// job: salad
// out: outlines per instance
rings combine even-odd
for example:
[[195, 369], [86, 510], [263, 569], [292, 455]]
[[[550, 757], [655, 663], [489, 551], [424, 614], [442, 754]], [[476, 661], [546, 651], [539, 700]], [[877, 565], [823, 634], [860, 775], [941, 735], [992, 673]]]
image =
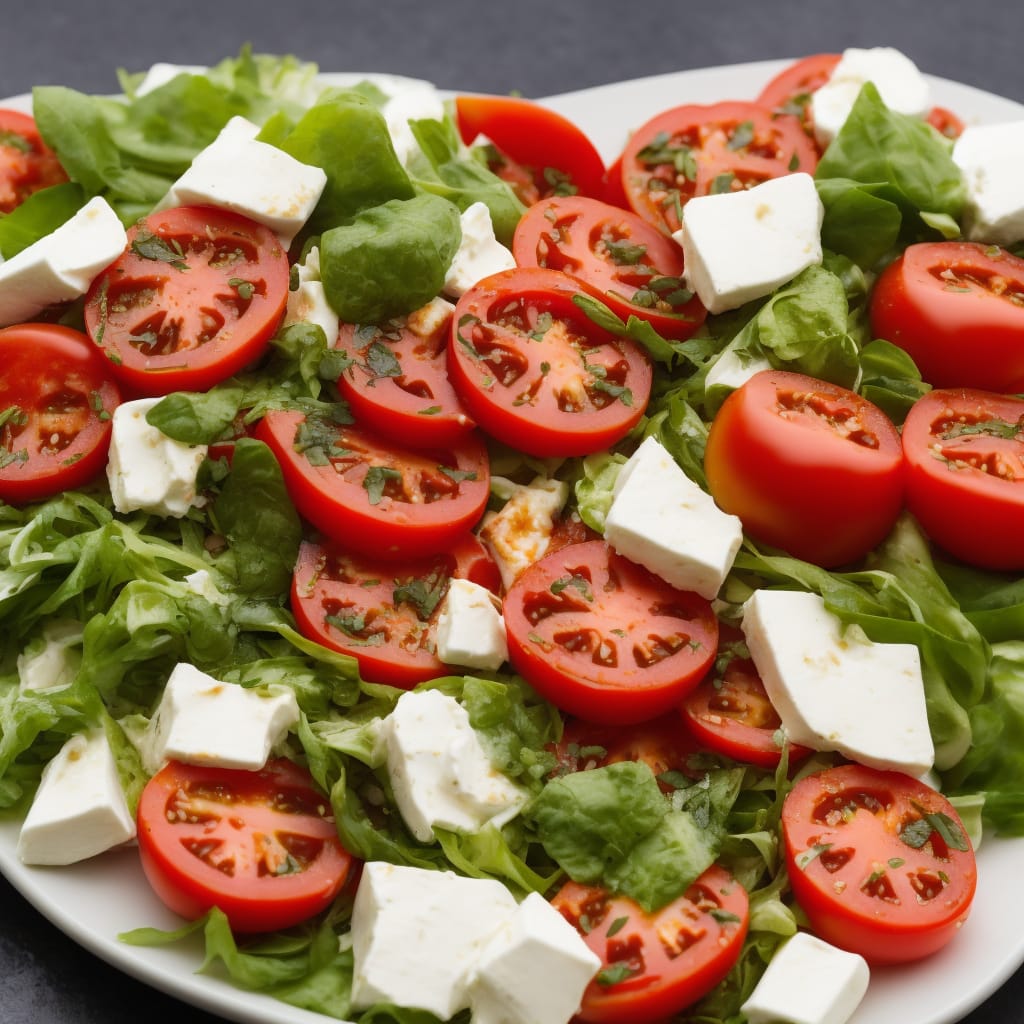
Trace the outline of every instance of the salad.
[[[324, 542], [341, 518], [360, 503], [348, 496], [324, 511], [324, 494], [301, 471], [328, 456], [367, 446], [363, 420], [401, 445], [428, 420], [402, 419], [390, 396], [380, 422], [341, 411], [342, 383], [361, 374], [383, 392], [408, 316], [435, 297], [458, 247], [451, 211], [426, 197], [482, 198], [520, 267], [500, 280], [516, 296], [553, 270], [528, 275], [517, 229], [527, 205], [555, 221], [572, 201], [561, 195], [587, 174], [542, 174], [524, 184], [523, 167], [539, 159], [491, 128], [495, 146], [472, 155], [454, 134], [454, 121], [418, 119], [414, 132], [420, 150], [405, 164], [415, 195], [383, 198], [403, 176], [375, 175], [377, 206], [420, 200], [411, 227], [353, 211], [340, 182], [329, 181], [309, 235], [291, 252], [292, 276], [320, 274], [330, 305], [355, 327], [348, 344], [327, 345], [327, 333], [305, 319], [277, 332], [255, 370], [249, 355], [219, 379], [171, 376], [173, 395], [147, 413], [151, 426], [190, 447], [207, 444], [197, 502], [183, 515], [117, 511], [95, 470], [55, 496], [9, 495], [4, 616], [9, 660], [53, 641], [55, 621], [73, 619], [81, 628], [64, 646], [78, 655], [69, 687], [26, 694], [13, 671], [8, 679], [3, 780], [7, 805], [23, 811], [45, 765], [84, 722], [102, 726], [132, 804], [158, 772], [132, 742], [154, 716], [164, 684], [181, 662], [253, 691], [292, 690], [300, 717], [274, 753], [305, 765], [328, 794], [345, 852], [362, 862], [453, 869], [461, 875], [498, 879], [517, 896], [559, 892], [556, 903], [585, 932], [595, 885], [634, 901], [611, 921], [657, 912], [699, 878], [713, 860], [749, 893], [749, 905], [711, 918], [723, 933], [746, 938], [711, 991], [686, 997], [680, 1019], [728, 1019], [738, 1013], [776, 948], [802, 925], [814, 899], [790, 895], [778, 827], [785, 793], [847, 758], [799, 749], [768, 728], [768, 764], [752, 768], [750, 748], [709, 735], [734, 686], [753, 674], [739, 611], [752, 592], [777, 588], [824, 597], [828, 610], [879, 644], [913, 642], [921, 652], [929, 723], [944, 787], [958, 810], [927, 806], [930, 789], [913, 790], [920, 817], [955, 850], [978, 839], [981, 820], [1003, 834], [1019, 834], [1019, 771], [1005, 737], [1018, 727], [1013, 714], [1015, 569], [976, 549], [930, 548], [916, 516], [889, 521], [888, 529], [853, 556], [790, 555], [801, 538], [745, 539], [718, 594], [710, 621], [701, 605], [686, 611], [691, 667], [626, 726], [632, 701], [565, 694], [572, 672], [556, 673], [555, 688], [524, 660], [455, 675], [431, 642], [404, 645], [427, 665], [373, 659], [384, 644], [334, 591], [329, 616], [301, 612], [324, 578], [370, 593], [392, 572], [387, 589], [408, 637], [430, 634], [450, 576], [505, 592], [506, 608], [520, 575], [497, 581], [487, 553], [505, 550], [495, 532], [483, 551], [465, 538], [489, 505], [494, 514], [528, 493], [559, 494], [554, 534], [544, 538], [553, 556], [595, 545], [561, 566], [539, 592], [590, 603], [581, 565], [601, 570], [609, 549], [600, 540], [617, 479], [645, 436], [670, 453], [689, 478], [705, 484], [707, 429], [733, 389], [728, 383], [708, 386], [727, 356], [743, 367], [756, 361], [848, 388], [851, 385], [899, 424], [930, 393], [913, 362], [892, 344], [871, 339], [869, 284], [877, 267], [909, 243], [953, 233], [962, 200], [951, 182], [947, 148], [930, 134], [908, 130], [880, 105], [861, 111], [863, 137], [883, 123], [912, 140], [915, 191], [907, 175], [877, 187], [855, 119], [839, 138], [846, 162], [817, 181], [827, 209], [822, 268], [752, 303], [705, 319], [676, 266], [660, 261], [650, 318], [613, 303], [623, 278], [595, 293], [566, 284], [569, 310], [546, 307], [548, 322], [582, 308], [601, 331], [601, 345], [587, 344], [594, 414], [620, 418], [610, 427], [587, 425], [593, 447], [564, 454], [564, 430], [539, 415], [516, 418], [523, 405], [474, 407], [470, 416], [487, 428], [486, 448], [424, 471], [425, 487], [456, 495], [442, 521], [394, 536], [392, 527], [344, 519], [341, 540]], [[176, 153], [155, 153], [144, 126], [160, 123], [160, 101], [209, 105], [211, 86], [233, 86], [231, 115], [242, 111], [264, 125], [262, 136], [309, 155], [325, 136], [303, 128], [312, 70], [288, 61], [226, 62], [208, 76], [186, 76], [133, 101], [139, 120], [75, 95], [36, 95], [39, 122], [49, 101], [55, 125], [65, 102], [81, 126], [109, 122], [122, 145], [120, 166], [96, 166], [79, 130], [73, 142], [47, 135], [76, 184], [40, 190], [0, 224], [7, 257], [62, 223], [93, 191], [104, 195], [128, 224], [160, 202], [201, 146], [185, 139]], [[433, 842], [414, 838], [381, 760], [379, 727], [411, 685], [457, 699], [504, 774], [530, 795], [520, 815], [498, 831], [436, 828]], [[351, 1014], [351, 891], [330, 894], [330, 907], [285, 942], [234, 935], [217, 911], [201, 919], [212, 956], [223, 958], [240, 984], [260, 987], [337, 1017]], [[99, 344], [111, 345], [117, 303], [91, 282], [87, 295], [54, 311]], [[389, 461], [377, 448], [361, 484], [361, 506], [382, 504], [422, 445]], [[151, 274], [184, 254], [159, 239], [180, 236], [149, 221], [129, 249]], [[454, 337], [463, 350], [477, 349], [484, 317], [475, 281], [459, 299]], [[272, 279], [219, 250], [238, 311]], [[615, 1013], [615, 997], [639, 974], [627, 959], [607, 961], [596, 985]], [[726, 149], [737, 163], [709, 181], [729, 192], [743, 166], [747, 120], [734, 117]], [[347, 126], [388, 105], [376, 86], [344, 95]], [[370, 255], [373, 274], [350, 268], [366, 238], [403, 236], [396, 249]], [[688, 688], [719, 712], [691, 711], [701, 742], [680, 726], [676, 708]], [[399, 262], [395, 253], [432, 249], [441, 273], [422, 285], [422, 267]], [[652, 368], [616, 377], [624, 353], [641, 346]], [[297, 419], [315, 425], [290, 466]], [[792, 134], [805, 164], [816, 159], [808, 134]], [[832, 510], [816, 513], [820, 536], [836, 533]], [[147, 390], [143, 376], [122, 380], [126, 395]], [[536, 645], [528, 628], [509, 632], [523, 649]], [[581, 818], [571, 810], [585, 795], [597, 811]], [[426, 444], [452, 450], [457, 440], [434, 434]], [[983, 421], [1014, 422], [1009, 412], [989, 411]], [[822, 344], [800, 345], [810, 322]], [[312, 267], [311, 240], [319, 239], [320, 268]], [[391, 547], [386, 569], [369, 556]]]

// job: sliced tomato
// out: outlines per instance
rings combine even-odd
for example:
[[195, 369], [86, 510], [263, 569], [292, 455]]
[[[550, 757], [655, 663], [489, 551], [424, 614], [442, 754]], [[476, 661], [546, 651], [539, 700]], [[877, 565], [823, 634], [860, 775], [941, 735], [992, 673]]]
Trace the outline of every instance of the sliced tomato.
[[929, 112], [926, 118], [927, 122], [944, 136], [951, 139], [957, 139], [962, 133], [965, 126], [963, 120], [947, 108], [935, 106]]
[[1024, 260], [999, 247], [968, 242], [934, 242], [911, 245], [881, 273], [872, 292], [869, 311], [873, 334], [904, 348], [914, 360], [926, 381], [939, 388], [966, 387], [1009, 393], [1024, 392], [1024, 345], [1019, 341], [1024, 333]]
[[430, 554], [446, 548], [477, 522], [489, 498], [490, 473], [486, 445], [475, 432], [453, 445], [426, 450], [394, 443], [365, 428], [291, 411], [271, 411], [257, 424], [253, 435], [267, 444], [278, 459], [289, 494], [301, 515], [326, 536], [373, 557], [396, 559]]
[[10, 212], [36, 191], [67, 180], [67, 176], [54, 152], [43, 142], [34, 120], [30, 115], [14, 110], [0, 109], [0, 214]]
[[417, 447], [454, 444], [475, 426], [452, 386], [447, 375], [448, 341], [452, 321], [451, 310], [430, 304], [408, 316], [379, 326], [341, 325], [336, 345], [352, 359], [337, 383], [358, 421], [385, 435]]
[[600, 198], [603, 190], [604, 162], [589, 138], [570, 120], [539, 103], [521, 97], [468, 94], [455, 97], [456, 119], [462, 139], [468, 145], [482, 135], [498, 150], [491, 170], [509, 180], [526, 203], [555, 194], [578, 194]]
[[676, 706], [705, 673], [717, 649], [718, 625], [709, 603], [696, 593], [679, 591], [645, 569], [619, 556], [601, 540], [564, 547], [540, 559], [518, 577], [505, 596], [504, 609], [511, 663], [539, 693], [565, 711], [592, 722], [629, 724], [648, 720]]
[[587, 945], [602, 960], [602, 967], [585, 991], [578, 1019], [595, 1024], [651, 1024], [663, 1021], [696, 1002], [725, 978], [740, 955], [749, 924], [749, 901], [743, 886], [717, 864], [703, 873], [685, 894], [655, 913], [648, 913], [626, 896], [610, 896], [605, 890], [572, 882], [565, 884], [551, 902], [580, 933]]
[[561, 271], [580, 282], [588, 291], [593, 291], [622, 321], [633, 315], [650, 323], [661, 336], [677, 340], [690, 337], [704, 322], [707, 310], [683, 283], [683, 249], [638, 215], [587, 197], [557, 197], [538, 202], [519, 221], [513, 239], [513, 253], [519, 267], [543, 267]]
[[815, 91], [828, 82], [841, 57], [839, 53], [818, 53], [801, 58], [786, 67], [769, 81], [755, 101], [775, 113], [791, 115], [798, 117], [809, 135], [813, 135], [811, 96]]
[[120, 401], [119, 389], [111, 378], [109, 363], [83, 333], [58, 324], [28, 323], [0, 329], [0, 500], [17, 504], [39, 500], [85, 485], [104, 470], [111, 434], [111, 417]]
[[671, 108], [649, 120], [632, 134], [622, 154], [622, 184], [632, 210], [661, 230], [670, 233], [679, 229], [681, 208], [691, 197], [745, 189], [780, 176], [798, 171], [814, 174], [818, 152], [795, 115], [773, 113], [766, 107], [751, 102], [731, 101], [708, 106], [688, 105]]
[[572, 300], [583, 293], [582, 287], [558, 271], [536, 268], [518, 268], [487, 277], [465, 292], [457, 304], [449, 347], [449, 375], [463, 403], [480, 426], [497, 439], [521, 451], [542, 457], [583, 455], [610, 447], [627, 434], [643, 415], [650, 395], [652, 371], [648, 356], [632, 341], [616, 337], [593, 323]]
[[903, 505], [903, 459], [898, 431], [882, 410], [850, 390], [800, 374], [768, 369], [755, 375], [727, 397], [711, 425], [705, 452], [705, 467], [711, 493], [722, 509], [738, 516], [753, 538], [826, 568], [841, 566], [863, 556], [887, 536]]
[[178, 390], [206, 390], [245, 367], [264, 352], [286, 308], [289, 280], [288, 256], [272, 231], [252, 220], [223, 209], [208, 207], [180, 207], [149, 215], [129, 230], [126, 252], [93, 281], [86, 298], [85, 319], [88, 334], [107, 354], [123, 387], [141, 395], [162, 395]]
[[905, 962], [928, 956], [948, 943], [966, 920], [976, 887], [977, 867], [971, 843], [953, 806], [937, 791], [910, 776], [850, 764], [807, 776], [795, 784], [786, 798], [782, 813], [782, 826], [789, 880], [794, 894], [817, 935], [843, 949], [858, 953], [872, 964]]
[[325, 910], [340, 892], [354, 860], [341, 845], [327, 797], [318, 791], [308, 771], [285, 759], [277, 759], [257, 771], [190, 765], [172, 760], [147, 782], [138, 804], [138, 844], [144, 873], [157, 894], [170, 909], [188, 919], [196, 919], [215, 906], [224, 912], [233, 930], [242, 933], [269, 932], [291, 927]]
[[968, 389], [933, 390], [914, 404], [903, 426], [902, 441], [906, 465], [906, 505], [933, 541], [957, 558], [975, 566], [1000, 570], [1024, 570], [1024, 439], [1024, 398]]
[[293, 579], [291, 607], [303, 636], [357, 659], [361, 676], [368, 681], [409, 689], [419, 683], [446, 674], [447, 670], [435, 653], [434, 630], [437, 614], [451, 578], [466, 578], [497, 592], [501, 579], [493, 559], [473, 534], [467, 532], [446, 552], [400, 563], [383, 562], [366, 554], [350, 551], [338, 544], [306, 541], [301, 545]]

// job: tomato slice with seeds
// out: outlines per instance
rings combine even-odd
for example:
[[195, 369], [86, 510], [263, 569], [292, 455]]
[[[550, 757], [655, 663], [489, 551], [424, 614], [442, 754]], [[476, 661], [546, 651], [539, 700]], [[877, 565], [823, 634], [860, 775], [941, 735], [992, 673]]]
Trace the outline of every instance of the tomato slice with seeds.
[[206, 390], [245, 367], [264, 352], [283, 315], [287, 301], [289, 278], [287, 255], [273, 231], [231, 211], [210, 207], [180, 207], [152, 214], [129, 229], [127, 251], [94, 281], [86, 296], [85, 321], [90, 338], [106, 352], [117, 377], [125, 387], [141, 395], [162, 395], [178, 390]]
[[49, 186], [67, 181], [67, 177], [56, 155], [43, 141], [33, 118], [23, 112], [0, 108], [0, 214], [9, 213], [33, 193]]
[[787, 66], [767, 83], [755, 101], [775, 113], [792, 115], [799, 118], [809, 136], [813, 137], [813, 120], [810, 100], [813, 93], [828, 82], [841, 57], [839, 53], [820, 53], [804, 57]]

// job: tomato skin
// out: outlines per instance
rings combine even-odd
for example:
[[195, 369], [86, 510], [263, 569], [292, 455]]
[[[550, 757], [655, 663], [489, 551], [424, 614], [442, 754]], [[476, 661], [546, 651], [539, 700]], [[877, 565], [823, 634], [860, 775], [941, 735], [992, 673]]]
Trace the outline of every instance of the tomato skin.
[[[90, 338], [108, 354], [115, 374], [124, 387], [138, 395], [157, 396], [180, 390], [207, 390], [257, 359], [266, 349], [286, 309], [289, 279], [287, 255], [273, 231], [249, 219], [224, 209], [194, 206], [174, 208], [150, 215], [128, 230], [127, 250], [95, 279], [86, 296], [85, 321]], [[155, 244], [162, 254], [153, 256]], [[180, 260], [173, 259], [180, 248]]]
[[[582, 284], [624, 321], [633, 315], [650, 323], [661, 336], [681, 341], [693, 335], [706, 319], [706, 311], [698, 298], [687, 292], [681, 280], [684, 271], [682, 249], [637, 214], [585, 197], [555, 197], [536, 203], [519, 221], [513, 239], [512, 252], [519, 267], [545, 267], [566, 273]], [[658, 295], [661, 300], [655, 304], [643, 303], [643, 298]], [[651, 289], [667, 279], [671, 282], [658, 293]], [[673, 292], [687, 296], [681, 301], [672, 299]], [[644, 251], [641, 258], [635, 254], [638, 247]], [[616, 252], [627, 252], [625, 257], [617, 257]]]
[[593, 723], [632, 724], [651, 719], [673, 707], [697, 684], [715, 654], [719, 629], [709, 602], [694, 593], [679, 591], [641, 567], [619, 556], [601, 540], [567, 546], [538, 560], [518, 577], [505, 595], [504, 610], [511, 664], [540, 694], [563, 710]]
[[963, 132], [965, 125], [962, 119], [947, 108], [937, 106], [930, 109], [926, 118], [927, 122], [941, 134], [946, 137], [952, 139], [958, 138]]
[[17, 408], [25, 419], [12, 418], [0, 428], [0, 452], [6, 465], [0, 466], [0, 500], [20, 505], [84, 486], [103, 471], [106, 463], [111, 433], [111, 416], [120, 402], [120, 391], [111, 378], [109, 364], [84, 334], [62, 325], [30, 323], [0, 329], [0, 411]]
[[705, 467], [711, 492], [722, 510], [738, 515], [751, 535], [796, 557], [831, 569], [862, 557], [886, 537], [902, 508], [904, 472], [899, 432], [885, 414], [869, 401], [842, 387], [788, 371], [766, 370], [757, 374], [728, 396], [711, 425], [705, 453]]
[[489, 434], [519, 450], [539, 457], [584, 455], [607, 448], [626, 435], [642, 416], [649, 398], [653, 375], [649, 358], [633, 341], [616, 337], [591, 322], [572, 300], [585, 292], [579, 284], [558, 271], [539, 268], [518, 268], [486, 277], [464, 293], [456, 306], [449, 345], [449, 372], [453, 385], [470, 414]]
[[813, 138], [813, 120], [810, 99], [812, 94], [829, 80], [833, 71], [841, 58], [841, 53], [819, 53], [800, 58], [782, 70], [766, 84], [755, 102], [775, 112], [793, 114], [798, 117], [809, 136]]
[[610, 896], [601, 888], [567, 882], [550, 902], [579, 932], [590, 949], [602, 959], [602, 971], [619, 964], [634, 972], [615, 984], [603, 985], [595, 978], [586, 988], [577, 1020], [595, 1024], [655, 1024], [693, 1004], [724, 979], [738, 958], [750, 923], [747, 891], [723, 869], [715, 864], [701, 875], [686, 893], [660, 910], [649, 914], [627, 896]]
[[902, 441], [906, 465], [906, 499], [908, 508], [931, 539], [955, 557], [974, 566], [998, 570], [1024, 570], [1024, 534], [1021, 529], [1024, 506], [1024, 399], [971, 389], [939, 389], [926, 394], [913, 405], [903, 426]]
[[[308, 771], [285, 759], [277, 759], [256, 772], [168, 762], [144, 787], [138, 806], [138, 843], [144, 873], [157, 894], [171, 910], [188, 919], [197, 919], [215, 905], [225, 913], [233, 930], [240, 933], [270, 932], [294, 926], [326, 909], [341, 889], [355, 861], [340, 843], [327, 798], [318, 792]], [[287, 854], [300, 869], [275, 874], [273, 857]]]
[[0, 214], [9, 213], [33, 193], [49, 186], [67, 181], [67, 176], [54, 152], [43, 142], [33, 117], [20, 111], [0, 109]]
[[[252, 434], [269, 446], [278, 460], [290, 497], [301, 515], [326, 536], [357, 550], [388, 560], [433, 554], [456, 540], [478, 520], [488, 501], [490, 476], [486, 445], [475, 432], [454, 445], [427, 451], [399, 445], [355, 424], [330, 426], [332, 443], [342, 451], [317, 465], [295, 443], [306, 416], [298, 411], [269, 411], [255, 428]], [[382, 491], [376, 501], [371, 494], [370, 471], [375, 469], [394, 476], [381, 482]]]
[[911, 245], [881, 273], [871, 294], [869, 313], [873, 334], [905, 349], [913, 358], [925, 380], [938, 388], [966, 387], [1009, 393], [1024, 391], [1024, 346], [1019, 342], [1024, 331], [1024, 260], [998, 247], [969, 242], [933, 242]]
[[[977, 870], [973, 849], [956, 811], [940, 793], [910, 776], [849, 764], [807, 776], [794, 785], [783, 805], [782, 826], [788, 875], [795, 896], [817, 935], [839, 947], [860, 954], [873, 965], [912, 961], [931, 955], [950, 941], [967, 918], [976, 887]], [[927, 814], [943, 814], [955, 824], [967, 848], [963, 851], [949, 846], [935, 830], [919, 850], [900, 839], [900, 830]]]

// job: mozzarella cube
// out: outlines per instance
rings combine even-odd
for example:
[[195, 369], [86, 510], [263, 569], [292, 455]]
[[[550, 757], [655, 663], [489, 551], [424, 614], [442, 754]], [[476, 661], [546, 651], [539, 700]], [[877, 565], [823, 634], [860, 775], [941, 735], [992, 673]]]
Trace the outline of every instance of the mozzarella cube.
[[709, 393], [715, 388], [723, 388], [731, 391], [737, 389], [758, 373], [772, 368], [771, 363], [762, 356], [747, 358], [738, 354], [734, 348], [726, 347], [710, 368], [705, 378], [705, 393]]
[[519, 906], [513, 916], [501, 926], [481, 953], [469, 990], [473, 1024], [566, 1024], [578, 1010], [585, 988], [601, 966], [601, 960], [589, 948], [574, 927], [538, 893], [531, 892]]
[[326, 185], [326, 174], [322, 168], [303, 163], [277, 147], [258, 140], [259, 127], [241, 116], [231, 118], [214, 141], [200, 152], [157, 207], [158, 210], [184, 205], [213, 205], [233, 211], [265, 225], [275, 233], [286, 248], [311, 215]]
[[506, 631], [499, 601], [484, 587], [465, 579], [452, 579], [440, 608], [435, 629], [436, 653], [441, 662], [475, 669], [496, 670], [508, 659]]
[[731, 567], [742, 540], [742, 526], [739, 519], [720, 510], [711, 497], [686, 475], [669, 453], [654, 436], [645, 439], [620, 472], [615, 483], [612, 502], [605, 520], [604, 538], [619, 554], [643, 566], [678, 589], [696, 592], [709, 600], [715, 597]]
[[189, 445], [172, 439], [147, 422], [146, 415], [162, 399], [156, 396], [123, 403], [113, 413], [112, 432], [106, 471], [115, 509], [122, 514], [138, 510], [165, 517], [183, 517], [197, 501], [197, 473], [208, 452], [207, 445]]
[[740, 307], [745, 303], [767, 295], [808, 267], [822, 262], [820, 231], [825, 212], [810, 174], [799, 172], [768, 180], [748, 190], [696, 197], [683, 206], [681, 229], [673, 235], [683, 247], [686, 281], [710, 313], [715, 314]]
[[127, 243], [124, 227], [106, 200], [97, 196], [55, 230], [27, 247], [8, 260], [0, 262], [0, 327], [29, 320], [51, 305], [76, 299], [87, 291], [94, 278], [122, 253]]
[[777, 951], [754, 990], [741, 1008], [749, 1024], [846, 1024], [866, 993], [869, 983], [869, 967], [863, 957], [837, 948], [805, 932], [797, 932]]
[[816, 140], [824, 149], [843, 126], [864, 84], [869, 81], [875, 86], [883, 102], [891, 111], [923, 118], [931, 107], [930, 86], [915, 64], [900, 51], [886, 46], [867, 49], [852, 48], [845, 50], [828, 81], [812, 94], [810, 104]]
[[442, 290], [446, 295], [458, 298], [482, 279], [490, 275], [515, 268], [516, 264], [512, 253], [495, 238], [489, 208], [482, 202], [473, 202], [460, 216], [462, 232], [461, 242], [448, 270]]
[[324, 333], [329, 346], [333, 346], [337, 338], [339, 329], [339, 317], [327, 300], [320, 273], [319, 248], [313, 246], [302, 263], [296, 265], [298, 273], [298, 288], [289, 291], [283, 326], [288, 326], [296, 323], [305, 322], [320, 326]]
[[1021, 187], [1021, 167], [1024, 160], [1024, 119], [1015, 122], [967, 126], [953, 147], [952, 158], [961, 170], [967, 194], [964, 212], [964, 232], [966, 238], [1008, 247], [1024, 239], [1024, 191]]
[[430, 83], [415, 80], [411, 80], [392, 91], [382, 111], [397, 157], [404, 166], [413, 155], [419, 152], [420, 148], [409, 125], [410, 120], [432, 120], [443, 121], [445, 116], [444, 100], [437, 89]]
[[421, 338], [427, 339], [435, 337], [440, 333], [448, 331], [455, 308], [454, 304], [439, 295], [429, 301], [423, 306], [407, 315], [406, 320], [407, 328]]
[[113, 754], [103, 728], [97, 728], [71, 737], [44, 769], [41, 782], [22, 826], [17, 845], [18, 856], [25, 864], [48, 865], [67, 865], [89, 858], [134, 838], [136, 830], [119, 778]]
[[506, 591], [521, 572], [543, 556], [549, 546], [555, 523], [569, 496], [569, 485], [556, 479], [537, 478], [529, 485], [512, 484], [510, 497], [499, 511], [485, 514], [479, 533], [480, 540], [488, 547], [499, 568]]
[[294, 692], [284, 687], [250, 689], [234, 683], [218, 681], [187, 663], [179, 663], [170, 674], [159, 704], [147, 728], [140, 752], [147, 770], [154, 772], [171, 759], [193, 764], [252, 770], [263, 768], [273, 748], [299, 720], [299, 711]]
[[435, 826], [452, 831], [476, 832], [489, 823], [499, 827], [516, 815], [526, 801], [527, 793], [496, 770], [471, 724], [466, 710], [453, 698], [433, 689], [403, 693], [381, 727], [379, 742], [386, 753], [387, 769], [397, 807], [410, 831], [420, 842], [433, 842]]
[[56, 619], [46, 623], [40, 637], [30, 643], [18, 656], [16, 665], [21, 691], [44, 691], [64, 688], [72, 684], [81, 662], [82, 653], [80, 648], [83, 636], [83, 626], [78, 620]]
[[141, 97], [169, 83], [182, 74], [197, 75], [204, 75], [208, 69], [200, 65], [181, 65], [162, 62], [158, 62], [151, 66], [135, 90], [136, 98]]
[[919, 651], [915, 644], [872, 643], [857, 627], [844, 628], [839, 618], [828, 611], [822, 598], [814, 593], [756, 590], [744, 605], [742, 628], [750, 654], [790, 740], [819, 751], [836, 751], [851, 759], [877, 769], [900, 771], [918, 778], [932, 767], [935, 752], [928, 724]]
[[360, 1010], [379, 1002], [425, 1010], [446, 1021], [468, 1005], [468, 985], [484, 945], [497, 928], [515, 913], [516, 903], [509, 891], [498, 881], [464, 877], [445, 872], [374, 862], [365, 863], [353, 907], [352, 928], [354, 963], [352, 1006]]

